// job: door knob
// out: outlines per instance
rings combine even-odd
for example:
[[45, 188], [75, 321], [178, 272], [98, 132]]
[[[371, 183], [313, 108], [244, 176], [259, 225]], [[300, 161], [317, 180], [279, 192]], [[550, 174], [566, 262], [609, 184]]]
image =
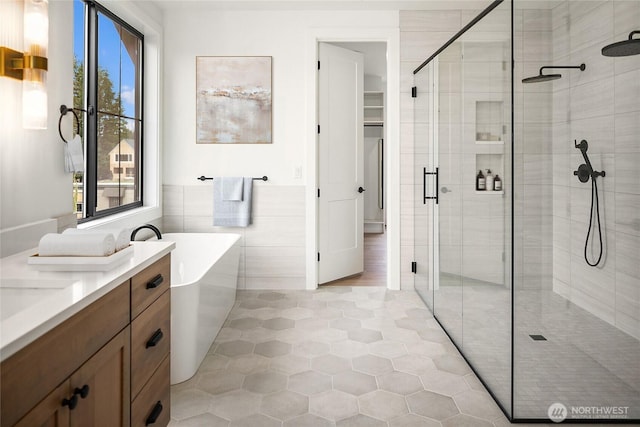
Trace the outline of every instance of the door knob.
[[358, 190], [359, 193], [364, 193], [362, 192], [366, 191], [363, 187], [359, 187]]

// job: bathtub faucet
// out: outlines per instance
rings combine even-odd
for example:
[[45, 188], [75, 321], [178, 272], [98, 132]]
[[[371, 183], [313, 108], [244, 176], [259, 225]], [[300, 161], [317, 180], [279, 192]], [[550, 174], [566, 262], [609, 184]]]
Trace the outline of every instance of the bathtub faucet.
[[151, 224], [144, 224], [134, 229], [131, 234], [130, 240], [133, 241], [135, 240], [135, 237], [138, 231], [142, 229], [149, 229], [153, 231], [156, 235], [158, 240], [162, 239], [162, 236], [160, 231], [158, 228]]

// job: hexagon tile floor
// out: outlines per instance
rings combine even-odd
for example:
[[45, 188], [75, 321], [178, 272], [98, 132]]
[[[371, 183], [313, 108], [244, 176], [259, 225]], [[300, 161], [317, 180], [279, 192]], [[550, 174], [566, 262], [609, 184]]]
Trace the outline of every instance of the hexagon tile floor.
[[391, 291], [378, 287], [332, 287], [311, 291], [238, 291], [236, 304], [196, 375], [188, 381], [172, 387], [171, 426], [288, 427], [324, 426], [371, 427], [427, 426], [476, 427], [510, 425], [507, 420], [414, 291]]

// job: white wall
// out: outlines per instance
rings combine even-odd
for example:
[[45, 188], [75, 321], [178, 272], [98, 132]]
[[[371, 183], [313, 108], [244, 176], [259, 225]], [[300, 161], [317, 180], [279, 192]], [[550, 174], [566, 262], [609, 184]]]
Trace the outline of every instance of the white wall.
[[[59, 104], [72, 104], [73, 55], [72, 50], [72, 22], [73, 16], [72, 1], [51, 1], [49, 5], [50, 25], [47, 81], [48, 85], [48, 125], [46, 130], [23, 130], [22, 125], [22, 86], [21, 81], [0, 77], [1, 101], [0, 106], [1, 202], [0, 229], [10, 228], [72, 212], [72, 176], [63, 172], [63, 144], [58, 135]], [[6, 40], [13, 24], [18, 34], [22, 34], [22, 7], [12, 7], [16, 3], [2, 1], [0, 5], [0, 39]], [[71, 135], [71, 123], [67, 118], [64, 128], [66, 135]], [[19, 46], [8, 46], [21, 51], [21, 40]]]
[[[308, 138], [309, 130], [317, 124], [308, 120], [308, 82], [314, 75], [309, 73], [308, 59], [313, 61], [315, 53], [307, 51], [310, 32], [320, 28], [398, 28], [398, 13], [390, 11], [236, 11], [207, 9], [201, 5], [195, 8], [170, 9], [165, 11], [165, 48], [164, 123], [164, 225], [165, 231], [203, 232], [228, 231], [241, 233], [243, 249], [239, 286], [249, 288], [277, 288], [304, 289], [306, 285], [306, 237], [309, 233], [305, 217], [313, 213], [305, 212], [306, 170], [308, 150], [315, 150], [314, 141]], [[226, 56], [272, 56], [273, 144], [195, 144], [195, 56]], [[232, 175], [251, 176], [269, 176], [269, 181], [255, 185], [254, 223], [246, 229], [222, 229], [212, 227], [212, 183], [195, 180], [200, 175], [211, 176]], [[294, 178], [295, 168], [300, 168], [301, 178]]]
[[[268, 176], [270, 185], [305, 185], [304, 178], [293, 178], [294, 168], [304, 166], [306, 145], [305, 132], [307, 126], [316, 126], [305, 121], [305, 92], [305, 40], [309, 27], [397, 27], [397, 12], [383, 11], [249, 11], [209, 10], [199, 6], [195, 9], [185, 8], [165, 10], [166, 55], [165, 60], [165, 121], [164, 180], [166, 184], [193, 185], [197, 176], [232, 175]], [[259, 145], [195, 144], [195, 56], [272, 56], [273, 130], [273, 144]]]

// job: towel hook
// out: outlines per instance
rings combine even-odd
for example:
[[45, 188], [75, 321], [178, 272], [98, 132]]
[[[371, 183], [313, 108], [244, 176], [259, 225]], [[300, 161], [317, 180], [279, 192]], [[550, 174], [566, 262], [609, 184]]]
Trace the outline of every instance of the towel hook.
[[[63, 117], [69, 112], [73, 113], [74, 117], [75, 117], [76, 129], [76, 134], [80, 134], [80, 125], [79, 118], [75, 111], [76, 109], [68, 107], [64, 104], [60, 106], [60, 112], [61, 114], [59, 119], [58, 128], [59, 134], [64, 143], [67, 143], [67, 140], [63, 137], [61, 129], [61, 122]], [[82, 110], [78, 109], [78, 110], [83, 111], [85, 110]]]

